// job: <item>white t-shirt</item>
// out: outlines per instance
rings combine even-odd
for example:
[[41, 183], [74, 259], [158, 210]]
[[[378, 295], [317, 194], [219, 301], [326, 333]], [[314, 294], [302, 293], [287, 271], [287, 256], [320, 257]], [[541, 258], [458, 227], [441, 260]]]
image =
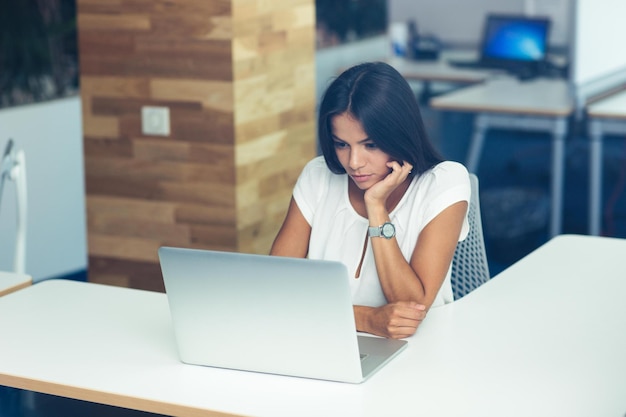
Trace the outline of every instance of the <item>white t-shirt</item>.
[[[329, 170], [322, 156], [317, 156], [306, 165], [297, 182], [293, 194], [296, 203], [312, 229], [309, 245], [308, 258], [339, 261], [346, 265], [349, 270], [353, 304], [376, 307], [385, 305], [387, 301], [380, 285], [371, 244], [368, 243], [360, 275], [355, 277], [363, 252], [363, 247], [369, 224], [368, 219], [361, 216], [356, 212], [349, 201], [348, 186], [349, 177], [345, 174], [337, 175]], [[471, 190], [468, 172], [464, 166], [456, 162], [444, 161], [419, 176], [414, 177], [409, 187], [400, 201], [389, 215], [396, 229], [396, 238], [403, 255], [408, 261], [412, 255], [421, 230], [434, 218], [446, 208], [459, 201], [469, 201]], [[446, 278], [432, 305], [434, 307], [453, 301], [449, 269]], [[465, 218], [459, 240], [465, 239], [470, 226]]]

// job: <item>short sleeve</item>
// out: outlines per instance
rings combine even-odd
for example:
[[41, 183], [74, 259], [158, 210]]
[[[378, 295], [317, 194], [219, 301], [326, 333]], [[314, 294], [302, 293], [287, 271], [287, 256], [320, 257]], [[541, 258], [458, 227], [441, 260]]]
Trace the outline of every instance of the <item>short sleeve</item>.
[[[467, 169], [460, 163], [450, 161], [446, 161], [433, 168], [426, 180], [430, 189], [428, 203], [424, 216], [424, 225], [427, 224], [444, 210], [450, 206], [460, 201], [465, 201], [469, 204], [471, 193], [471, 186]], [[469, 225], [466, 214], [463, 224], [459, 240], [464, 240], [469, 231]]]
[[316, 208], [324, 195], [324, 186], [327, 182], [328, 176], [330, 172], [327, 167], [323, 157], [319, 156], [308, 162], [299, 177], [294, 188], [293, 195], [295, 201], [304, 217], [311, 226]]

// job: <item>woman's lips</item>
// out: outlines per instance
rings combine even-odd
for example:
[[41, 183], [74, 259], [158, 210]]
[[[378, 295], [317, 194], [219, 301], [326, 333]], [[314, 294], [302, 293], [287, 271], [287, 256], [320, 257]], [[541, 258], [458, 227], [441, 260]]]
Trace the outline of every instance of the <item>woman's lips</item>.
[[360, 183], [368, 181], [371, 177], [370, 175], [357, 175], [353, 174], [352, 176], [351, 174], [352, 179], [356, 182], [358, 182]]

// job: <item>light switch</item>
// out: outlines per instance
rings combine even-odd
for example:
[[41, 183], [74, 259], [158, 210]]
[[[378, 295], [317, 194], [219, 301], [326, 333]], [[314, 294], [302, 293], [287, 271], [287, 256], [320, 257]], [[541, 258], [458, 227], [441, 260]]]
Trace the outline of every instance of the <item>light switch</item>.
[[170, 136], [170, 114], [168, 107], [148, 106], [142, 106], [142, 133], [145, 135], [149, 135]]

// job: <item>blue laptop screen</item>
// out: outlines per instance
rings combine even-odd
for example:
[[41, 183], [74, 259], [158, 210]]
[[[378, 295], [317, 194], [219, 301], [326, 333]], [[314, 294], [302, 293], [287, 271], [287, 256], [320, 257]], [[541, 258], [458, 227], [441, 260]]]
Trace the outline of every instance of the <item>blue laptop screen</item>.
[[545, 58], [549, 25], [549, 19], [503, 16], [489, 16], [486, 25], [483, 39], [482, 52], [483, 59], [487, 59], [523, 61], [541, 61]]

